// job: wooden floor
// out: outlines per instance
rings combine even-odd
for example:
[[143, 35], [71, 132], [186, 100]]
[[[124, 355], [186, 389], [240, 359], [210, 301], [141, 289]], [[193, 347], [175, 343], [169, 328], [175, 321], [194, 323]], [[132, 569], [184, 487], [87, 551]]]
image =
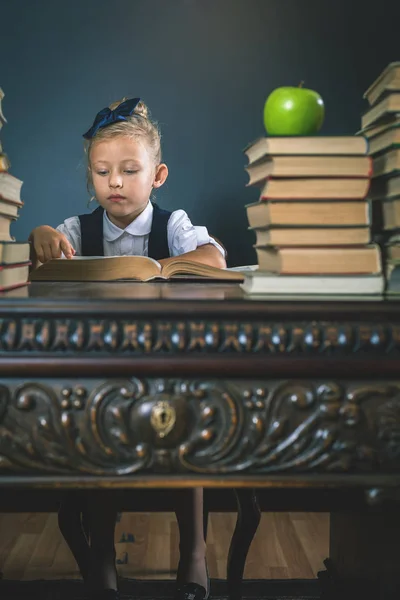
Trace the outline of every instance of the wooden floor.
[[[267, 513], [262, 515], [261, 523], [249, 553], [244, 578], [313, 578], [319, 570], [324, 568], [322, 562], [328, 556], [328, 539], [329, 515], [317, 513]], [[0, 515], [0, 570], [6, 579], [74, 578], [78, 576], [73, 558], [59, 533], [56, 514], [42, 514], [28, 513]], [[118, 568], [121, 575], [127, 577], [151, 579], [165, 579], [174, 578], [178, 559], [178, 530], [174, 513], [125, 513], [116, 528], [116, 541]], [[207, 545], [208, 561], [210, 576], [214, 578], [225, 578], [227, 552], [235, 521], [235, 514], [211, 513]]]

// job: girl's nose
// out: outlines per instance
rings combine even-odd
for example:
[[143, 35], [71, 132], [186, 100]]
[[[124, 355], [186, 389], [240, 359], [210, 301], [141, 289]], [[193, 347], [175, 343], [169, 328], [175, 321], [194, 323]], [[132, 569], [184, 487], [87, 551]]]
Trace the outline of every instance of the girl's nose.
[[122, 178], [121, 174], [117, 173], [110, 173], [109, 182], [109, 187], [111, 188], [115, 188], [122, 187]]

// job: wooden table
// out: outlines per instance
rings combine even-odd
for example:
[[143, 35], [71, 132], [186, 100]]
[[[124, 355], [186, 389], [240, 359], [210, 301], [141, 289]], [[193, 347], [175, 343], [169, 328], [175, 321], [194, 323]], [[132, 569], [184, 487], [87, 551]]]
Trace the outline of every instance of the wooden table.
[[[323, 582], [327, 593], [345, 593], [351, 586], [378, 581], [383, 599], [400, 587], [397, 566], [399, 540], [400, 450], [400, 305], [396, 301], [364, 299], [297, 300], [245, 297], [237, 284], [185, 283], [39, 283], [29, 286], [29, 297], [0, 297], [0, 414], [1, 418], [0, 455], [1, 510], [22, 510], [35, 496], [85, 488], [117, 489], [198, 486], [209, 488], [236, 488], [242, 510], [254, 510], [246, 537], [238, 540], [246, 552], [257, 525], [257, 507], [252, 490], [257, 489], [264, 510], [331, 510], [330, 558]], [[239, 598], [241, 573], [236, 574], [237, 589], [230, 596]], [[236, 536], [244, 535], [239, 526]]]

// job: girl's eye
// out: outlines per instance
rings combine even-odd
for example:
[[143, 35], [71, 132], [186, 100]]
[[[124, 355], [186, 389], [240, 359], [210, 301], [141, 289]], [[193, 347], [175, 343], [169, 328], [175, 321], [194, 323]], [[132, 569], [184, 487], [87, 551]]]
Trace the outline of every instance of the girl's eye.
[[127, 169], [126, 168], [125, 173], [129, 175], [133, 174], [137, 172], [137, 170], [133, 170]]
[[97, 174], [101, 176], [107, 175], [107, 171], [97, 171]]

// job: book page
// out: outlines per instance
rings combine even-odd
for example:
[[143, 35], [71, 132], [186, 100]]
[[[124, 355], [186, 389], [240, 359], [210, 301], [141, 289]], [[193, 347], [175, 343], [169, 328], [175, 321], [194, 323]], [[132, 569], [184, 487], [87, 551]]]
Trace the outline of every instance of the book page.
[[238, 281], [243, 280], [243, 275], [237, 272], [233, 272], [226, 269], [222, 269], [197, 262], [176, 258], [178, 259], [167, 264], [162, 268], [161, 275], [163, 275], [167, 278], [178, 277], [183, 278], [185, 277], [189, 279], [194, 277], [207, 278], [217, 280], [234, 280]]
[[143, 256], [85, 257], [79, 256], [68, 259], [54, 259], [45, 263], [33, 271], [30, 276], [31, 280], [64, 281], [106, 281], [133, 280], [146, 281], [160, 276], [161, 265], [153, 259]]
[[[70, 260], [83, 260], [90, 261], [95, 260], [114, 259], [118, 259], [126, 257], [135, 258], [146, 259], [146, 261], [151, 261], [161, 269], [161, 264], [153, 258], [147, 257], [140, 255], [111, 255], [107, 256], [73, 256]], [[63, 253], [61, 258], [65, 258]]]

